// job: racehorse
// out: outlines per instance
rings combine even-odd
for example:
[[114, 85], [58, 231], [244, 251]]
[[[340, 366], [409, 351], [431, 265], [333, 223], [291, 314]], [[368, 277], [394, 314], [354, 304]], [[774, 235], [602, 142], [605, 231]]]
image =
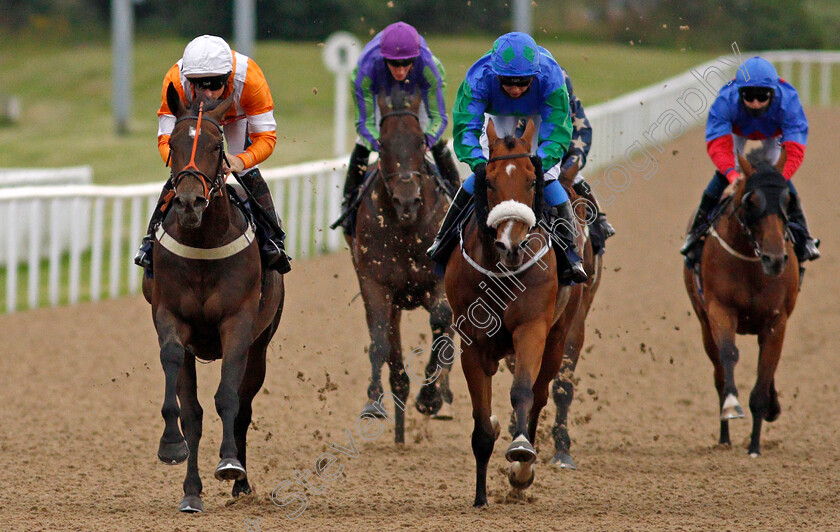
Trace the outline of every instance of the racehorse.
[[[505, 455], [510, 463], [509, 482], [517, 491], [527, 488], [534, 481], [536, 452], [533, 446], [540, 412], [547, 402], [549, 384], [557, 374], [563, 358], [568, 330], [573, 317], [564, 311], [572, 293], [572, 287], [559, 285], [556, 258], [551, 249], [551, 238], [541, 223], [537, 225], [537, 213], [543, 213], [542, 184], [529, 157], [535, 132], [534, 122], [529, 121], [522, 137], [498, 137], [491, 119], [485, 128], [490, 148], [485, 179], [476, 176], [474, 215], [462, 230], [460, 244], [448, 261], [445, 278], [446, 293], [456, 317], [454, 326], [461, 337], [461, 359], [472, 402], [474, 423], [472, 446], [477, 468], [475, 506], [486, 506], [486, 476], [489, 459], [501, 429], [497, 417], [491, 413], [492, 376], [497, 372], [500, 360], [512, 353], [515, 359], [513, 382], [510, 395], [515, 417], [514, 438]], [[583, 231], [578, 233], [578, 245], [582, 244]]]
[[[224, 146], [220, 121], [232, 103], [231, 97], [216, 105], [196, 101], [188, 110], [171, 83], [167, 91], [167, 102], [177, 119], [169, 141], [174, 192], [170, 211], [155, 234], [153, 279], [144, 275], [143, 294], [151, 304], [165, 378], [165, 392], [162, 410], [165, 426], [157, 455], [165, 464], [178, 464], [188, 459], [183, 498], [178, 509], [184, 512], [203, 512], [202, 485], [197, 466], [203, 412], [196, 394], [196, 358], [206, 361], [221, 359], [221, 377], [214, 404], [222, 422], [221, 459], [214, 472], [218, 480], [234, 480], [232, 496], [251, 492], [246, 471], [246, 437], [252, 414], [251, 402], [264, 382], [266, 349], [279, 324], [284, 300], [283, 276], [273, 270], [263, 271], [252, 227], [245, 215], [231, 203], [223, 172]], [[179, 416], [184, 435], [178, 427]]]
[[771, 422], [777, 419], [781, 410], [774, 382], [774, 374], [780, 359], [787, 321], [794, 309], [799, 288], [799, 269], [794, 249], [787, 232], [788, 185], [781, 173], [787, 157], [784, 150], [775, 166], [750, 156], [750, 162], [738, 155], [745, 178], [736, 185], [727, 205], [703, 245], [699, 271], [685, 266], [684, 282], [701, 327], [705, 350], [714, 366], [714, 378], [719, 397], [721, 423], [719, 444], [731, 446], [728, 420], [744, 417], [734, 379], [734, 369], [739, 357], [735, 342], [735, 334], [757, 334], [760, 349], [756, 384], [751, 392], [749, 406], [754, 420], [748, 452], [753, 458], [760, 454], [760, 433], [763, 420]]
[[[555, 454], [550, 463], [561, 469], [576, 469], [576, 465], [570, 454], [571, 439], [569, 435], [567, 425], [568, 411], [574, 396], [573, 376], [585, 338], [585, 322], [601, 280], [603, 263], [602, 254], [594, 253], [591, 239], [587, 236], [581, 254], [588, 277], [585, 283], [572, 285], [570, 299], [564, 314], [572, 317], [568, 327], [568, 333], [565, 344], [565, 355], [559, 372], [552, 385], [551, 391], [556, 408], [555, 423], [551, 431], [555, 441]], [[589, 219], [590, 214], [597, 211], [586, 208], [586, 199], [576, 196], [571, 186], [579, 168], [576, 163], [559, 177], [572, 201], [577, 219], [587, 225], [594, 220]]]
[[[425, 252], [432, 242], [448, 205], [445, 195], [425, 159], [426, 145], [418, 114], [421, 98], [418, 92], [410, 94], [396, 88], [389, 96], [379, 99], [380, 123], [380, 148], [377, 174], [365, 188], [356, 218], [355, 237], [346, 237], [361, 290], [370, 337], [369, 356], [372, 370], [367, 402], [361, 414], [387, 418], [383, 405], [382, 364], [388, 362], [394, 410], [395, 443], [404, 443], [404, 411], [411, 379], [422, 385], [415, 406], [424, 414], [437, 414], [445, 401], [452, 403], [447, 377], [452, 364], [451, 341], [445, 330], [451, 325], [452, 312], [445, 297], [442, 279], [433, 273], [432, 263]], [[400, 321], [402, 310], [411, 310], [420, 306], [428, 310], [433, 337], [431, 355], [425, 370], [411, 367], [411, 360], [404, 364], [401, 346]]]

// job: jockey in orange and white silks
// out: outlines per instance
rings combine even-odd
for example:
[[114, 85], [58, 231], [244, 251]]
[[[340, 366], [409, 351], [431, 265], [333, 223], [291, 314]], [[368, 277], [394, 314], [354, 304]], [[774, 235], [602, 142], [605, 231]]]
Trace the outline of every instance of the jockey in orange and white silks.
[[[158, 149], [163, 160], [168, 166], [170, 153], [169, 139], [177, 120], [167, 104], [167, 88], [172, 85], [188, 108], [196, 100], [211, 102], [233, 97], [233, 103], [221, 122], [227, 146], [222, 168], [225, 173], [234, 172], [258, 205], [252, 205], [255, 216], [263, 266], [286, 274], [291, 268], [283, 246], [284, 236], [280, 230], [270, 192], [257, 166], [271, 155], [276, 143], [276, 124], [273, 114], [273, 100], [265, 76], [253, 59], [232, 50], [222, 38], [210, 35], [203, 35], [193, 40], [186, 46], [182, 58], [175, 63], [165, 75], [162, 87], [162, 101], [159, 111]], [[149, 224], [148, 231], [135, 258], [135, 262], [151, 273], [154, 230], [163, 220], [165, 198], [173, 186], [171, 180], [167, 180]]]
[[[231, 50], [221, 38], [208, 35], [204, 35], [191, 42], [185, 50], [184, 57], [170, 68], [163, 81], [161, 106], [158, 112], [158, 147], [164, 162], [168, 161], [169, 153], [168, 141], [176, 120], [167, 106], [166, 93], [169, 83], [173, 84], [188, 107], [203, 89], [222, 86], [222, 93], [216, 99], [224, 99], [232, 94], [234, 101], [222, 123], [227, 145], [227, 154], [241, 158], [243, 166], [242, 171], [247, 171], [268, 158], [273, 152], [276, 142], [276, 124], [273, 114], [273, 100], [263, 72], [253, 59]], [[246, 132], [251, 145], [246, 148]]]

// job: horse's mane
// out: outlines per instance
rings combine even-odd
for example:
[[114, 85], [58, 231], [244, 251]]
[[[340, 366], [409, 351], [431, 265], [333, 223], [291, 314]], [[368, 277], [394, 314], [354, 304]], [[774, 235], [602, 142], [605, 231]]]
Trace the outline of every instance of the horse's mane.
[[[489, 206], [487, 198], [487, 187], [486, 172], [481, 176], [475, 175], [474, 188], [474, 194], [475, 212], [476, 220], [480, 227], [491, 236], [495, 236], [496, 232], [494, 228], [487, 226], [487, 219], [489, 215]], [[543, 219], [544, 203], [544, 180], [537, 176], [535, 190], [534, 205], [531, 206], [538, 220]], [[502, 138], [505, 148], [510, 149], [515, 149], [518, 139], [510, 134]]]
[[412, 92], [405, 91], [401, 87], [397, 86], [392, 89], [390, 96], [391, 102], [391, 108], [396, 111], [397, 110], [407, 109], [411, 107], [413, 97], [416, 91]]

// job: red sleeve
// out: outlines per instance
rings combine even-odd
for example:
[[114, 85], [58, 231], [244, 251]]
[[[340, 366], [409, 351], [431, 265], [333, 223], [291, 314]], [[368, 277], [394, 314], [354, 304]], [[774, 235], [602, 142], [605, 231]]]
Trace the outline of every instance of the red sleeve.
[[787, 154], [786, 162], [782, 173], [786, 180], [790, 180], [801, 164], [804, 158], [805, 149], [805, 145], [799, 143], [794, 141], [787, 141], [782, 143], [782, 146], [785, 150]]
[[716, 167], [731, 183], [734, 179], [736, 173], [734, 169], [735, 167], [734, 146], [731, 134], [727, 134], [707, 142], [707, 151], [712, 161]]

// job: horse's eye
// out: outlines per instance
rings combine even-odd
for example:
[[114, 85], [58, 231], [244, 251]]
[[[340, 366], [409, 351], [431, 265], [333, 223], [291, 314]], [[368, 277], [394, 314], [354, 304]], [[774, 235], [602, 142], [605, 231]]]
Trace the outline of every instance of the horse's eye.
[[487, 183], [487, 187], [488, 191], [496, 191], [495, 186], [490, 183]]
[[534, 180], [530, 182], [529, 187], [532, 190], [536, 188], [536, 180]]

